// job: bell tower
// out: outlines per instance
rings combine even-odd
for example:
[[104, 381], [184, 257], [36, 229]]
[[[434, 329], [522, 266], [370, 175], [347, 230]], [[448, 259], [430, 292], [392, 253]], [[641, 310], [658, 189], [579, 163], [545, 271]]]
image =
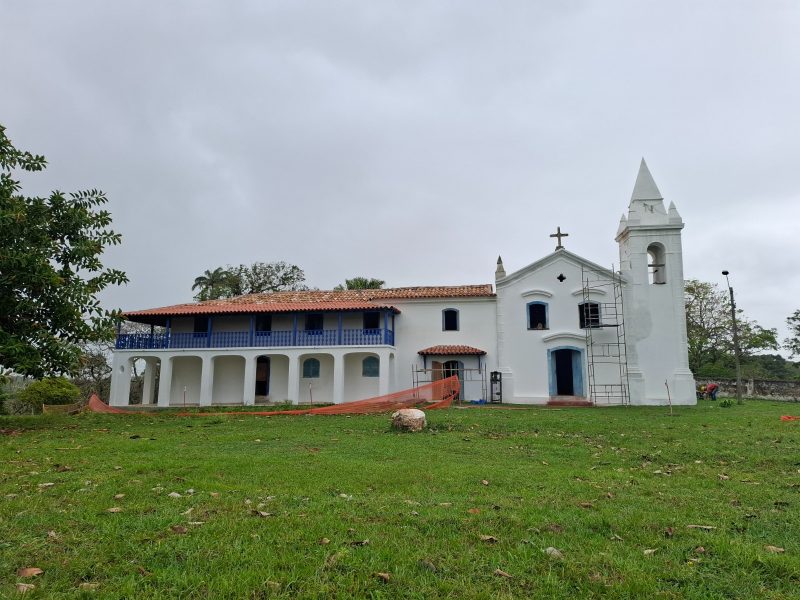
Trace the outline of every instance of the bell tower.
[[688, 345], [685, 317], [681, 232], [684, 224], [673, 202], [665, 210], [663, 198], [643, 158], [642, 159], [627, 213], [622, 216], [616, 238], [620, 251], [620, 271], [625, 281], [623, 291], [631, 404], [665, 404], [667, 400], [667, 385], [673, 404], [696, 404], [694, 379], [688, 364]]

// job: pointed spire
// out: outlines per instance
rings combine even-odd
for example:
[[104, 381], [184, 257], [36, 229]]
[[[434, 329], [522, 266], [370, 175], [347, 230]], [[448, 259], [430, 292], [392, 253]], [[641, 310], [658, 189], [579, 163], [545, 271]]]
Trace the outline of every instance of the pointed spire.
[[672, 223], [682, 223], [682, 219], [675, 206], [674, 202], [670, 202], [668, 210], [669, 221]]
[[631, 201], [640, 200], [662, 200], [663, 198], [648, 168], [644, 158], [642, 158], [639, 170], [632, 195]]
[[617, 235], [619, 235], [624, 231], [627, 226], [627, 219], [625, 214], [623, 213], [621, 216], [618, 229], [617, 231]]
[[501, 256], [498, 256], [497, 263], [496, 273], [495, 274], [496, 280], [502, 279], [502, 278], [506, 277], [506, 273], [503, 264]]

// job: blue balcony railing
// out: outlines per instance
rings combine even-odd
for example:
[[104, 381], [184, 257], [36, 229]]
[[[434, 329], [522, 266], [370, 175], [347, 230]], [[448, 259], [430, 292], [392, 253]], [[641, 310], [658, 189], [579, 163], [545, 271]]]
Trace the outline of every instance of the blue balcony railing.
[[123, 350], [150, 349], [183, 349], [265, 347], [320, 346], [351, 346], [394, 345], [394, 332], [388, 329], [379, 328], [375, 329], [336, 329], [284, 331], [250, 331], [183, 333], [168, 333], [150, 334], [142, 333], [118, 334], [115, 348]]

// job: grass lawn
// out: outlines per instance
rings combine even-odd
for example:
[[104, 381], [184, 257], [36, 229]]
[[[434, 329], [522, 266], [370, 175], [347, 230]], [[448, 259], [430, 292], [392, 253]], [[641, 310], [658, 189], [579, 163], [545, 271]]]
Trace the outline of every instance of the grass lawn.
[[[624, 598], [800, 598], [800, 422], [780, 422], [780, 414], [800, 414], [799, 405], [755, 401], [725, 409], [710, 402], [677, 410], [672, 418], [664, 408], [575, 409], [453, 409], [428, 412], [430, 430], [420, 434], [391, 433], [387, 416], [244, 417], [177, 417], [166, 415], [0, 417], [0, 597], [15, 597], [17, 582], [36, 585], [25, 597], [194, 598], [529, 598], [619, 597]], [[27, 579], [16, 575], [23, 567], [39, 567], [44, 573]], [[547, 555], [547, 547], [557, 548], [563, 557]]]

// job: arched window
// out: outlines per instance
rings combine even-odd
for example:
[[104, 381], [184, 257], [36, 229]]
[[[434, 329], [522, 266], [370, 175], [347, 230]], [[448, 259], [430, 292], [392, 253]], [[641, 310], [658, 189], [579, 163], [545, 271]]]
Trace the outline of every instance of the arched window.
[[444, 309], [442, 312], [442, 331], [459, 331], [459, 311], [456, 309], [449, 308], [451, 309]]
[[548, 329], [548, 307], [546, 303], [537, 301], [527, 303], [527, 308], [528, 330], [543, 330]]
[[579, 325], [581, 329], [600, 327], [601, 323], [600, 316], [600, 308], [598, 303], [588, 302], [579, 305]]
[[362, 362], [362, 377], [379, 377], [379, 366], [380, 362], [378, 357], [373, 356], [369, 356], [364, 358]]
[[666, 284], [666, 255], [664, 246], [659, 243], [652, 243], [647, 247], [648, 263], [648, 275], [650, 284]]
[[320, 360], [313, 358], [307, 358], [303, 363], [303, 378], [320, 378]]

